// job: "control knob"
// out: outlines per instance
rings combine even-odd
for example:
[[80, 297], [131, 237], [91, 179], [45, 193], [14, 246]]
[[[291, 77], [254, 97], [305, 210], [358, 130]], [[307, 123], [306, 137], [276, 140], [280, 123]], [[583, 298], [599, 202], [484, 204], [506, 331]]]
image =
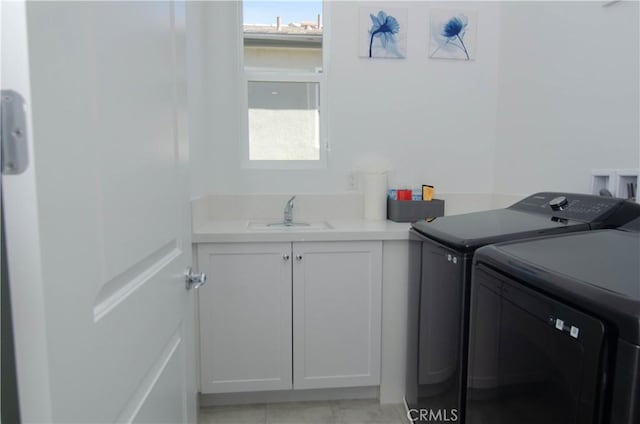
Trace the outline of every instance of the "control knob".
[[568, 199], [564, 196], [560, 196], [553, 199], [549, 202], [549, 205], [553, 211], [560, 211], [565, 209], [568, 204]]

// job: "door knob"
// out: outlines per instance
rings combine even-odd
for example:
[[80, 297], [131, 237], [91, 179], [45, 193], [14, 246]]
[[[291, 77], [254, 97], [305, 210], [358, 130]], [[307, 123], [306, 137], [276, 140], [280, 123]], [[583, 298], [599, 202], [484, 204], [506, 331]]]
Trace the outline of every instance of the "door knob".
[[303, 257], [302, 255], [296, 255], [296, 259], [297, 261], [301, 261]]
[[198, 273], [193, 271], [191, 267], [188, 267], [185, 272], [185, 281], [186, 289], [188, 290], [192, 289], [196, 289], [200, 287], [206, 283], [207, 278], [205, 273]]
[[283, 259], [284, 261], [288, 261], [290, 259], [290, 255], [288, 254], [283, 254]]

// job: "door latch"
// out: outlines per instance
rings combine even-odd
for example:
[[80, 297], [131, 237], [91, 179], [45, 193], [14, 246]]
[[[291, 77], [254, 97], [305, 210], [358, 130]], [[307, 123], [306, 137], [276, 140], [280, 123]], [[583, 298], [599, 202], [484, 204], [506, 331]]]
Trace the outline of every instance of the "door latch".
[[205, 273], [200, 273], [194, 272], [189, 266], [185, 272], [185, 285], [187, 290], [196, 289], [200, 287], [206, 283], [207, 278]]
[[0, 143], [1, 173], [7, 175], [15, 175], [20, 174], [26, 170], [28, 165], [27, 131], [26, 120], [26, 107], [23, 97], [18, 93], [12, 90], [2, 90], [0, 96], [0, 125], [1, 129], [0, 136]]

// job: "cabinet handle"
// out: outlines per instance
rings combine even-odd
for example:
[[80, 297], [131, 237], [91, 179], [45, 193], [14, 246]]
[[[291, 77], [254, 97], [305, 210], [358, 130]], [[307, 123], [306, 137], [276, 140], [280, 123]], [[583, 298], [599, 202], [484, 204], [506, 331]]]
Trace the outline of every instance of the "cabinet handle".
[[284, 261], [288, 261], [290, 259], [290, 255], [288, 254], [283, 254], [283, 259]]
[[296, 255], [296, 259], [297, 261], [301, 261], [303, 257], [301, 256], [303, 255]]

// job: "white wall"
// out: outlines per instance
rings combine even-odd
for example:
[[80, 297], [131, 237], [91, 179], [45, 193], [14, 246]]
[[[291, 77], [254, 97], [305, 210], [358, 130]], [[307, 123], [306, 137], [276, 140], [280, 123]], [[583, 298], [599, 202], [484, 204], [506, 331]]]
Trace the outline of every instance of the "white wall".
[[608, 7], [602, 7], [603, 2], [569, 2], [545, 3], [503, 3], [500, 54], [498, 117], [498, 137], [496, 149], [495, 193], [526, 194], [540, 190], [551, 190], [589, 192], [591, 183], [590, 174], [592, 168], [638, 168], [640, 164], [640, 85], [640, 59], [639, 2], [621, 2]]
[[[239, 118], [240, 70], [237, 64], [242, 42], [237, 33], [236, 3], [215, 1], [200, 5], [202, 66], [201, 79], [195, 81], [197, 101], [202, 103], [202, 114], [192, 133], [193, 198], [203, 194], [236, 193], [323, 193], [348, 191], [348, 176], [362, 157], [374, 155], [388, 159], [393, 168], [389, 185], [434, 183], [439, 193], [459, 193], [524, 195], [543, 190], [589, 191], [591, 168], [634, 168], [640, 166], [639, 131], [639, 2], [623, 2], [604, 8], [601, 2], [545, 2], [445, 3], [409, 2], [397, 4], [409, 8], [408, 56], [405, 60], [370, 60], [358, 58], [357, 21], [360, 4], [377, 4], [330, 1], [327, 22], [330, 29], [328, 74], [330, 147], [327, 169], [308, 171], [270, 171], [241, 169]], [[471, 63], [427, 59], [428, 12], [431, 7], [467, 8], [479, 11], [477, 60]], [[460, 211], [469, 209], [465, 201]]]
[[427, 59], [428, 10], [443, 3], [399, 2], [394, 7], [409, 7], [409, 35], [407, 60], [366, 60], [358, 57], [358, 20], [360, 3], [331, 1], [328, 5], [326, 22], [330, 25], [328, 76], [329, 91], [328, 108], [330, 152], [327, 169], [304, 171], [249, 170], [241, 168], [239, 125], [238, 121], [240, 84], [237, 54], [241, 51], [240, 38], [236, 36], [236, 8], [233, 2], [211, 2], [203, 5], [205, 22], [216, 22], [205, 26], [203, 49], [205, 53], [202, 93], [207, 104], [203, 118], [203, 134], [193, 141], [192, 162], [194, 170], [193, 197], [209, 193], [305, 192], [310, 193], [342, 192], [348, 190], [348, 176], [362, 157], [373, 155], [386, 158], [394, 171], [390, 177], [390, 184], [435, 184], [438, 192], [460, 192], [489, 193], [493, 190], [494, 152], [496, 121], [500, 5], [496, 3], [455, 3], [453, 7], [479, 11], [478, 55], [473, 63]]

